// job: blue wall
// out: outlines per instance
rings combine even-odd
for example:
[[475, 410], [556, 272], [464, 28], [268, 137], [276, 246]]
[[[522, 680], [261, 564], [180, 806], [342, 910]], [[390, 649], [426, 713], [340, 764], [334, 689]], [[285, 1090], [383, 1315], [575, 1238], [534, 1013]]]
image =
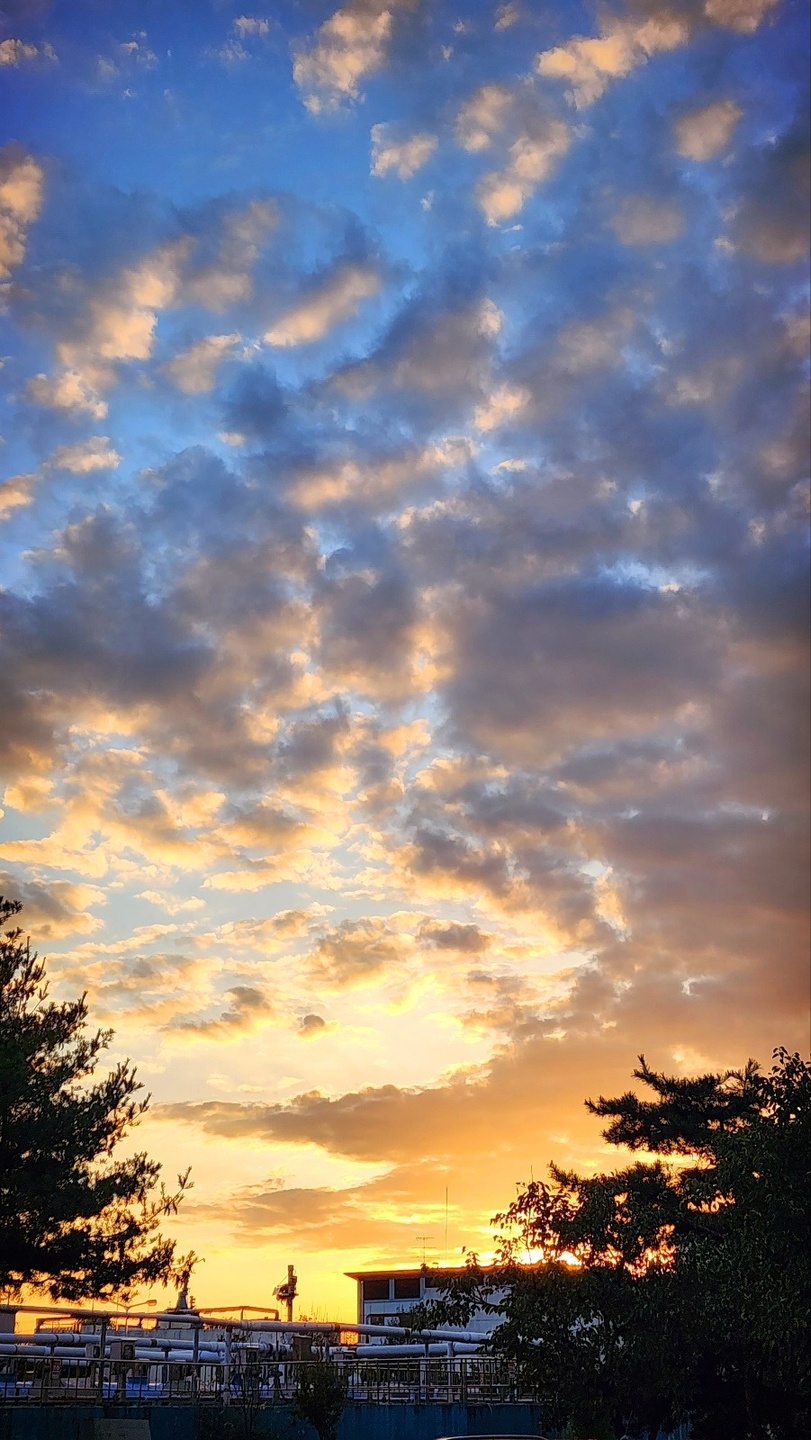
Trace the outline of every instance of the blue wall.
[[[338, 1440], [433, 1440], [446, 1435], [479, 1435], [501, 1431], [520, 1436], [540, 1435], [540, 1408], [533, 1405], [496, 1405], [492, 1407], [455, 1405], [365, 1404], [347, 1407], [341, 1422]], [[104, 1414], [100, 1407], [42, 1407], [27, 1405], [0, 1409], [0, 1440], [94, 1440], [94, 1419]], [[188, 1406], [159, 1406], [144, 1408], [134, 1406], [106, 1412], [120, 1417], [149, 1415], [152, 1440], [200, 1440], [216, 1434], [214, 1414], [201, 1426], [199, 1409]], [[259, 1412], [255, 1429], [256, 1439], [314, 1440], [315, 1432], [302, 1422], [296, 1424], [285, 1408]], [[234, 1406], [235, 1436], [238, 1436], [242, 1415]]]
[[[449, 1405], [380, 1405], [365, 1403], [347, 1407], [339, 1428], [339, 1440], [438, 1440], [439, 1436], [476, 1435], [501, 1432], [517, 1436], [540, 1436], [541, 1407], [529, 1404], [481, 1406]], [[25, 1405], [0, 1408], [0, 1440], [94, 1440], [94, 1419], [103, 1417], [102, 1407], [44, 1407]], [[156, 1406], [147, 1408], [134, 1405], [107, 1410], [108, 1417], [149, 1417], [152, 1440], [216, 1440], [218, 1429], [217, 1418], [226, 1412], [210, 1410], [201, 1421], [201, 1409], [191, 1406]], [[315, 1432], [302, 1422], [295, 1422], [285, 1406], [259, 1412], [254, 1432], [255, 1440], [315, 1440]], [[244, 1434], [239, 1406], [230, 1411], [234, 1424], [225, 1434], [237, 1440]], [[688, 1440], [688, 1428], [684, 1427], [663, 1440]]]

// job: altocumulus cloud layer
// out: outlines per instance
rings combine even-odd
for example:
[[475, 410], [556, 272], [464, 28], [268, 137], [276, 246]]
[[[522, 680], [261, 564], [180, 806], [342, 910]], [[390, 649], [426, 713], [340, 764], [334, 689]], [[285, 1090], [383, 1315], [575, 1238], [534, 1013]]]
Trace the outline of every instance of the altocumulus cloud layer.
[[310, 1281], [354, 1263], [415, 1260], [418, 1232], [442, 1227], [448, 1186], [451, 1246], [486, 1247], [487, 1221], [534, 1165], [600, 1161], [599, 1141], [579, 1102], [624, 1083], [638, 1051], [665, 1067], [723, 1066], [806, 1042], [807, 870], [807, 16], [794, 0], [618, 0], [610, 7], [363, 0], [305, 6], [47, 4], [6, 6], [0, 56], [13, 119], [0, 155], [0, 284], [4, 309], [4, 482], [0, 488], [3, 890], [20, 897], [61, 993], [85, 989], [121, 1051], [136, 1056], [156, 1101], [148, 1143], [167, 1160], [193, 1159], [199, 1182], [184, 1225], [207, 1253], [206, 1298], [266, 1287], [289, 1251]]

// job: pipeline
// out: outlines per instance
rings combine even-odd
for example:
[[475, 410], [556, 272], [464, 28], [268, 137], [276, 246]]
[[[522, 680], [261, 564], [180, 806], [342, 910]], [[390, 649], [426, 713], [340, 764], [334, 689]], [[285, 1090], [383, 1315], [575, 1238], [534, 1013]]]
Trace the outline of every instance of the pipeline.
[[394, 1358], [433, 1358], [438, 1357], [449, 1358], [479, 1354], [478, 1345], [470, 1343], [457, 1344], [453, 1342], [442, 1343], [389, 1345], [359, 1345], [346, 1348], [337, 1353], [336, 1358], [376, 1359], [385, 1362]]
[[108, 1311], [75, 1307], [42, 1307], [24, 1305], [20, 1306], [1, 1306], [0, 1310], [82, 1320], [90, 1320], [107, 1325], [111, 1321], [125, 1319], [124, 1329], [114, 1328], [111, 1338], [119, 1338], [125, 1334], [128, 1321], [148, 1321], [157, 1328], [150, 1333], [160, 1333], [160, 1325], [175, 1329], [201, 1330], [206, 1327], [229, 1331], [330, 1336], [337, 1332], [386, 1338], [401, 1338], [407, 1342], [426, 1341], [450, 1341], [480, 1345], [486, 1337], [480, 1333], [442, 1328], [428, 1328], [417, 1331], [405, 1326], [367, 1324], [355, 1322], [333, 1321], [230, 1320], [221, 1318], [215, 1311], [174, 1310], [156, 1314], [149, 1311], [128, 1311], [124, 1317], [120, 1311]]

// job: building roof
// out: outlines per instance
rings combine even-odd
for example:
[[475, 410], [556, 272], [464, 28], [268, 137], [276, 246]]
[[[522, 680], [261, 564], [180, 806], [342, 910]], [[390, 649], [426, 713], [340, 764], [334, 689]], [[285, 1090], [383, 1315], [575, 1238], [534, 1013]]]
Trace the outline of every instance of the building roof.
[[464, 1267], [444, 1267], [438, 1268], [421, 1266], [410, 1268], [402, 1268], [391, 1266], [353, 1272], [344, 1272], [346, 1277], [359, 1281], [367, 1279], [379, 1278], [408, 1277], [418, 1277], [425, 1274], [426, 1278], [444, 1276], [460, 1272]]

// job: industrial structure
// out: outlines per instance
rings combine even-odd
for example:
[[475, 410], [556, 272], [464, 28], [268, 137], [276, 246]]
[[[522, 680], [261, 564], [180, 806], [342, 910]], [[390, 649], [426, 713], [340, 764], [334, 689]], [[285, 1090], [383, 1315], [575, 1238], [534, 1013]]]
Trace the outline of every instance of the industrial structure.
[[[427, 1293], [422, 1272], [385, 1272], [386, 1306], [367, 1318], [367, 1305], [382, 1305], [370, 1295], [362, 1300], [363, 1312], [357, 1321], [309, 1321], [292, 1317], [297, 1278], [291, 1265], [286, 1282], [274, 1293], [287, 1310], [281, 1319], [278, 1308], [242, 1306], [196, 1309], [182, 1291], [175, 1306], [162, 1312], [104, 1307], [0, 1305], [0, 1404], [215, 1402], [224, 1404], [285, 1402], [295, 1393], [300, 1367], [327, 1360], [342, 1373], [351, 1400], [459, 1401], [516, 1398], [503, 1362], [485, 1352], [486, 1335], [482, 1327], [463, 1330], [453, 1327], [415, 1330], [396, 1323], [395, 1297], [412, 1305]], [[362, 1298], [365, 1285], [382, 1296], [384, 1271], [355, 1275]]]

